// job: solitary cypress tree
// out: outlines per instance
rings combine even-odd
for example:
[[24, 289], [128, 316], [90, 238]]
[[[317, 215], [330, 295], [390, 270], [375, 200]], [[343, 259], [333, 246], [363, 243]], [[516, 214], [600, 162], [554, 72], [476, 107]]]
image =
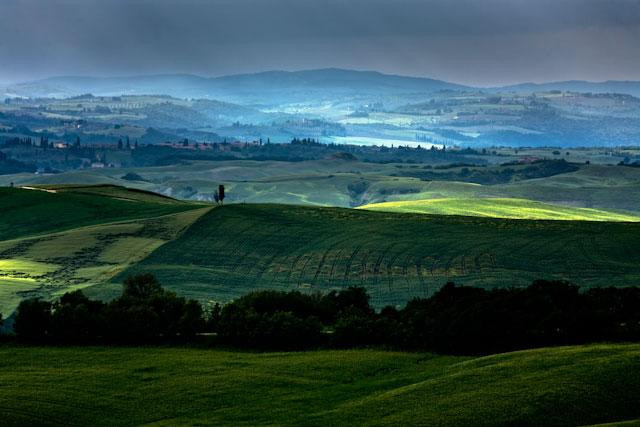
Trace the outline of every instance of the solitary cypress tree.
[[224, 185], [219, 185], [218, 194], [219, 199], [221, 204], [223, 204], [223, 201], [225, 197], [225, 190]]

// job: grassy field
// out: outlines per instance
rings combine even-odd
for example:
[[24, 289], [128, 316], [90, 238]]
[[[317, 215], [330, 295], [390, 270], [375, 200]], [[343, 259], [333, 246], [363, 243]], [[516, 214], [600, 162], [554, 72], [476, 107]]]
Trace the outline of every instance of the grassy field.
[[[584, 287], [636, 285], [640, 277], [636, 267], [640, 261], [640, 244], [636, 238], [640, 224], [578, 221], [539, 221], [391, 213], [331, 208], [313, 208], [290, 205], [231, 204], [208, 212], [208, 205], [180, 202], [167, 197], [110, 186], [49, 185], [47, 189], [0, 189], [0, 205], [7, 209], [0, 227], [0, 311], [7, 317], [23, 297], [55, 297], [68, 290], [82, 288], [93, 297], [108, 298], [119, 294], [122, 279], [131, 273], [154, 272], [166, 287], [204, 302], [226, 302], [255, 289], [298, 289], [309, 292], [336, 289], [351, 285], [367, 287], [375, 306], [404, 304], [409, 298], [430, 296], [447, 281], [486, 287], [525, 286], [537, 278], [566, 279]], [[457, 205], [447, 204], [445, 213], [501, 216], [533, 214], [538, 218], [562, 215], [567, 219], [636, 219], [636, 217], [575, 208], [551, 207], [531, 201], [476, 199]]]
[[581, 425], [630, 420], [640, 418], [640, 345], [599, 345], [542, 349], [475, 358], [363, 350], [292, 353], [249, 353], [181, 348], [23, 347], [0, 345], [0, 415], [3, 425], [50, 424], [81, 425], [135, 425], [151, 423], [162, 425], [197, 425], [212, 424], [255, 425], [260, 424], [315, 425]]
[[32, 297], [49, 298], [59, 296], [65, 292], [107, 282], [115, 275], [144, 258], [163, 244], [175, 238], [209, 208], [202, 208], [156, 217], [76, 228], [71, 230], [25, 238], [0, 241], [0, 312], [7, 316], [15, 309], [21, 299]]
[[640, 216], [622, 214], [595, 209], [566, 207], [523, 199], [507, 198], [476, 198], [472, 199], [448, 198], [375, 203], [358, 207], [362, 209], [378, 211], [443, 215], [461, 215], [487, 217], [518, 219], [564, 220], [585, 221], [625, 221], [636, 222], [640, 221]]
[[[0, 240], [4, 240], [65, 230], [82, 226], [165, 215], [201, 207], [201, 205], [180, 202], [158, 196], [145, 196], [144, 200], [140, 200], [137, 192], [133, 193], [125, 190], [117, 190], [116, 194], [109, 195], [110, 187], [80, 187], [78, 192], [68, 189], [38, 189], [0, 188], [0, 210], [2, 217], [0, 224]], [[135, 194], [127, 199], [126, 194]], [[105, 190], [101, 195], [100, 189]]]
[[0, 188], [0, 206], [3, 210], [0, 225], [0, 312], [7, 317], [24, 298], [35, 297], [52, 298], [68, 291], [106, 282], [129, 266], [139, 261], [166, 242], [173, 239], [208, 209], [202, 205], [182, 202], [154, 194], [108, 186], [58, 186], [40, 190]]
[[[218, 184], [225, 184], [229, 201], [253, 203], [283, 203], [328, 206], [350, 207], [379, 202], [447, 198], [519, 198], [572, 207], [580, 207], [640, 214], [640, 168], [590, 164], [580, 164], [577, 171], [542, 178], [519, 180], [505, 184], [483, 185], [464, 181], [464, 177], [444, 179], [447, 174], [457, 174], [466, 169], [481, 171], [505, 169], [513, 166], [500, 166], [468, 168], [463, 166], [443, 169], [426, 169], [422, 164], [378, 164], [355, 161], [318, 160], [298, 162], [268, 161], [195, 161], [185, 164], [158, 167], [114, 168], [69, 171], [64, 173], [48, 175], [21, 174], [0, 176], [0, 186], [14, 181], [17, 185], [52, 185], [82, 183], [115, 184], [163, 193], [174, 197], [209, 200]], [[421, 180], [418, 176], [425, 171], [441, 174], [441, 179]], [[137, 173], [144, 181], [128, 181], [122, 178], [126, 173]]]
[[184, 201], [178, 200], [161, 194], [148, 191], [142, 189], [130, 188], [124, 186], [120, 186], [104, 184], [89, 185], [75, 184], [47, 185], [35, 186], [35, 188], [57, 193], [67, 193], [106, 197], [106, 198], [136, 202], [173, 205], [185, 205]]
[[[575, 221], [539, 221], [374, 212], [334, 208], [315, 208], [280, 205], [247, 205], [237, 204], [215, 209], [200, 218], [179, 238], [163, 246], [116, 278], [118, 282], [128, 274], [149, 271], [155, 273], [164, 285], [183, 294], [205, 301], [228, 301], [257, 288], [290, 289], [322, 291], [354, 285], [367, 287], [375, 305], [404, 304], [410, 297], [431, 295], [447, 281], [487, 287], [526, 286], [538, 278], [570, 280], [581, 286], [635, 285], [640, 278], [637, 266], [640, 261], [640, 243], [636, 237], [640, 231], [640, 224]], [[109, 292], [109, 286], [97, 286], [91, 292]], [[119, 285], [113, 285], [111, 296], [120, 291]]]
[[625, 211], [634, 214], [640, 213], [640, 168], [602, 165], [582, 165], [578, 171], [543, 178], [524, 180], [506, 184], [490, 185], [481, 185], [467, 182], [451, 181], [421, 181], [404, 177], [399, 181], [384, 180], [372, 184], [364, 201], [369, 203], [395, 201], [453, 198], [514, 198], [531, 200], [565, 206], [591, 208], [603, 210]]

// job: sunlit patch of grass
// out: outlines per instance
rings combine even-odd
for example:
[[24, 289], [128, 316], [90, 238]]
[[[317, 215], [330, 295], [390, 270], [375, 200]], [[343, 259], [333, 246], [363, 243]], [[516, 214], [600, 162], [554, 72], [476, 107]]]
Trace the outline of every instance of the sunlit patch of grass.
[[640, 216], [619, 213], [596, 209], [568, 207], [544, 203], [525, 199], [505, 198], [445, 198], [439, 199], [396, 201], [370, 204], [358, 207], [362, 209], [396, 212], [434, 214], [439, 215], [459, 215], [519, 219], [606, 221], [615, 221], [636, 222], [640, 221]]
[[14, 278], [18, 278], [26, 276], [34, 277], [38, 277], [50, 272], [55, 271], [58, 267], [57, 265], [43, 262], [39, 262], [27, 259], [18, 258], [16, 259], [0, 259], [0, 277]]
[[7, 317], [19, 303], [24, 296], [30, 295], [31, 292], [36, 292], [39, 287], [35, 279], [22, 277], [18, 277], [0, 276], [0, 313], [5, 317]]

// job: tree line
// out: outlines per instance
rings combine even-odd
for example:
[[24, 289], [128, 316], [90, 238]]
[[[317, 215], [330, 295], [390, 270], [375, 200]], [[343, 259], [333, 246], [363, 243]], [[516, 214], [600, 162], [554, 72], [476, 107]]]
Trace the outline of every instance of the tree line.
[[640, 339], [640, 288], [597, 288], [583, 292], [568, 282], [538, 280], [528, 287], [487, 290], [448, 283], [431, 297], [413, 299], [401, 308], [389, 306], [375, 311], [364, 288], [352, 287], [323, 294], [307, 294], [296, 291], [255, 291], [223, 306], [218, 304], [205, 311], [197, 301], [186, 299], [162, 288], [153, 274], [143, 274], [125, 279], [121, 297], [107, 303], [89, 299], [80, 291], [69, 292], [53, 303], [37, 299], [23, 300], [18, 308], [14, 324], [15, 336], [21, 340], [42, 343], [99, 343], [196, 342], [209, 341], [215, 344], [263, 350], [298, 350], [316, 348], [376, 347], [455, 354], [483, 354], [546, 346], [608, 341], [636, 341]]

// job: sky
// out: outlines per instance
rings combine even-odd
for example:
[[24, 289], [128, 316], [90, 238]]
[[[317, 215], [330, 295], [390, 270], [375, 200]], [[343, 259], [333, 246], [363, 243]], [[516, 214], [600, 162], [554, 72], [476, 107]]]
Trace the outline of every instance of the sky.
[[296, 70], [334, 67], [427, 77], [476, 86], [495, 86], [529, 81], [538, 82], [579, 79], [595, 81], [610, 80], [640, 80], [640, 0], [0, 0], [0, 82], [17, 82], [62, 75], [116, 76], [146, 74], [188, 73], [209, 76], [276, 70]]

